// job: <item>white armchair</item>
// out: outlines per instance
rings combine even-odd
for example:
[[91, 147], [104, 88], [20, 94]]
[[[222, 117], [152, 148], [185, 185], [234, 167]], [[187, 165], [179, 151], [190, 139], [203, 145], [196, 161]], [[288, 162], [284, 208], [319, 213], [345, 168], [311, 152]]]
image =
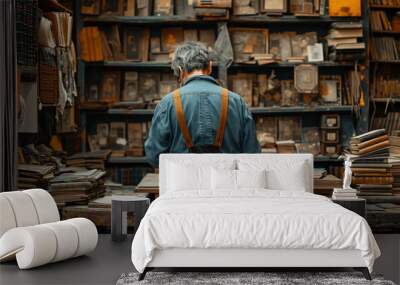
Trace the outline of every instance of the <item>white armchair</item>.
[[0, 262], [16, 258], [18, 265], [20, 269], [26, 269], [86, 254], [94, 250], [97, 244], [98, 238], [97, 230], [94, 224], [90, 220], [83, 218], [77, 218], [61, 221], [55, 201], [47, 191], [40, 189], [29, 189], [31, 190], [7, 192], [0, 193]]

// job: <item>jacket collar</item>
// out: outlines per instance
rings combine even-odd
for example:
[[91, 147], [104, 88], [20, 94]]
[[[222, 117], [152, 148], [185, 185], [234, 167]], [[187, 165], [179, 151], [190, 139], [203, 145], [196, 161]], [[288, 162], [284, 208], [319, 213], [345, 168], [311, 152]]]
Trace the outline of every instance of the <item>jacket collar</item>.
[[207, 75], [195, 75], [191, 76], [185, 80], [182, 86], [184, 86], [191, 82], [195, 81], [196, 80], [205, 80], [213, 83], [217, 85], [219, 85], [219, 84], [216, 79], [211, 76]]

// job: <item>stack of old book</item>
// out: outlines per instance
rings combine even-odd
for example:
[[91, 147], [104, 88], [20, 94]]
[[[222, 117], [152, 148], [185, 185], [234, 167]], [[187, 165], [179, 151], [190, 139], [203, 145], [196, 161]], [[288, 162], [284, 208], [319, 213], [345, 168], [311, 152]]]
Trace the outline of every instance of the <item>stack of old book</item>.
[[91, 199], [103, 196], [105, 192], [105, 187], [103, 178], [107, 172], [96, 169], [88, 170], [81, 170], [75, 169], [75, 171], [67, 172], [62, 173], [50, 180], [49, 192], [58, 204], [73, 203], [87, 204]]
[[329, 59], [332, 61], [351, 61], [365, 58], [365, 42], [362, 42], [363, 34], [362, 22], [336, 22], [331, 24], [331, 28], [326, 38], [329, 49]]
[[277, 141], [276, 144], [278, 153], [294, 153], [298, 152], [296, 150], [295, 142], [292, 140], [283, 140], [281, 141]]
[[358, 193], [356, 189], [350, 189], [334, 188], [332, 196], [332, 199], [339, 200], [349, 200], [356, 199], [358, 198], [357, 193]]
[[90, 169], [100, 169], [104, 170], [105, 168], [105, 164], [111, 152], [110, 150], [100, 150], [98, 151], [88, 152], [78, 153], [67, 158], [66, 162], [67, 166], [82, 167], [84, 167]]
[[342, 186], [342, 180], [339, 178], [331, 174], [327, 173], [326, 169], [316, 168], [314, 170], [314, 193], [320, 195], [331, 197], [334, 189]]
[[54, 165], [45, 165], [23, 164], [18, 164], [18, 189], [40, 188], [47, 189], [48, 185], [50, 179], [54, 177], [54, 172], [56, 168]]
[[393, 177], [392, 190], [393, 194], [396, 195], [400, 195], [400, 136], [391, 136], [389, 137], [390, 145], [390, 157], [389, 161], [392, 165], [391, 169], [391, 173]]
[[389, 138], [385, 129], [377, 129], [351, 138], [347, 158], [352, 161], [351, 167], [352, 173], [352, 184], [359, 192], [359, 196], [363, 196], [367, 197], [374, 196], [388, 196], [392, 195], [392, 189], [393, 177], [391, 172], [390, 155], [389, 147], [390, 145]]
[[193, 6], [195, 15], [204, 19], [228, 19], [229, 17], [229, 9], [232, 8], [232, 0], [221, 0], [217, 1], [201, 0], [193, 0]]

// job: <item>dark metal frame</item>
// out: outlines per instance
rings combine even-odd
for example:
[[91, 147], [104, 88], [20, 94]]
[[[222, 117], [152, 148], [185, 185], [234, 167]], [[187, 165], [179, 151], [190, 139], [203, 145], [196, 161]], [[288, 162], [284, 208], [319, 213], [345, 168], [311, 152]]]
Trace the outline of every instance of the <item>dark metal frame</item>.
[[[232, 272], [244, 272], [242, 271], [251, 272], [268, 272], [272, 269], [275, 271], [284, 272], [298, 271], [303, 272], [303, 271], [307, 272], [307, 270], [313, 269], [317, 271], [326, 272], [332, 272], [327, 269], [331, 269], [341, 271], [338, 269], [350, 269], [348, 268], [307, 268], [299, 268], [295, 267], [291, 268], [284, 268], [280, 267], [274, 268], [234, 268], [222, 268], [218, 267], [212, 268], [192, 268], [188, 267], [182, 268], [167, 268], [145, 267], [144, 271], [139, 274], [138, 281], [142, 281], [145, 277], [148, 272], [157, 269], [173, 269], [177, 271], [189, 271], [212, 272], [219, 271]], [[366, 280], [372, 280], [371, 276], [367, 267], [352, 267], [353, 270], [361, 272]]]

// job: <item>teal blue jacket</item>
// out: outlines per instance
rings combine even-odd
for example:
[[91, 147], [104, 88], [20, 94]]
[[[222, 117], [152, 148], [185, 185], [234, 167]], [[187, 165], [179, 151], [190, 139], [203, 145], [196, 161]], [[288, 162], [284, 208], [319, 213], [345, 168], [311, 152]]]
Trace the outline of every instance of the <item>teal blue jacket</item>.
[[[199, 75], [188, 78], [180, 89], [182, 104], [186, 123], [190, 132], [192, 139], [194, 145], [210, 145], [214, 143], [216, 134], [219, 124], [221, 104], [221, 88], [213, 77], [204, 75]], [[160, 102], [157, 106], [154, 113], [150, 130], [145, 145], [145, 151], [147, 159], [154, 167], [158, 167], [159, 159], [159, 155], [163, 153], [187, 153], [188, 151], [183, 139], [176, 116], [174, 102], [172, 93], [168, 93]], [[228, 118], [225, 128], [223, 142], [221, 148], [222, 153], [256, 153], [260, 152], [260, 146], [256, 136], [255, 125], [251, 114], [249, 110], [241, 96], [233, 92], [229, 92], [229, 99]]]

